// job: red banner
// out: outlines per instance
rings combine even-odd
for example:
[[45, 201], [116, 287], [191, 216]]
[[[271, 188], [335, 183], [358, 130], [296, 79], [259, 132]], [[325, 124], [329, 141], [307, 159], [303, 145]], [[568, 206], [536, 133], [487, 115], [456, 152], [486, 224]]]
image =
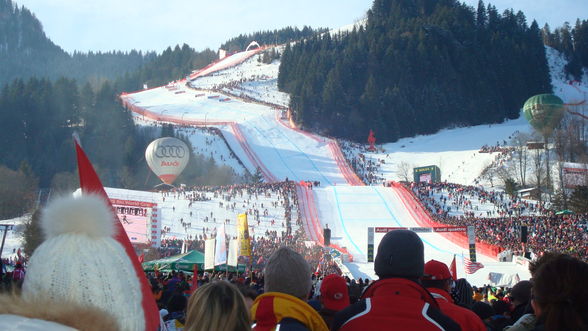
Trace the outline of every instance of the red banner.
[[110, 198], [111, 203], [114, 205], [130, 206], [137, 207], [152, 208], [150, 207], [158, 206], [156, 205], [158, 204], [149, 202], [141, 201], [136, 201], [130, 200], [116, 199]]
[[414, 232], [420, 233], [433, 232], [439, 233], [446, 232], [466, 232], [468, 227], [458, 226], [446, 226], [444, 227], [375, 227], [375, 233], [386, 233], [394, 230], [405, 229], [410, 230]]

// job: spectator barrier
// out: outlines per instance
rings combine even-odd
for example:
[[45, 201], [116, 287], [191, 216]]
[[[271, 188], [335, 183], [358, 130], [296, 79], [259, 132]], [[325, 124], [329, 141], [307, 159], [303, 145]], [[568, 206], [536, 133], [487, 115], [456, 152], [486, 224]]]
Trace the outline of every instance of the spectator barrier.
[[[403, 204], [408, 211], [419, 226], [426, 227], [443, 227], [448, 225], [434, 221], [428, 211], [415, 196], [413, 192], [397, 182], [391, 182], [391, 188], [395, 190], [400, 197]], [[504, 248], [478, 241], [476, 241], [476, 251], [483, 255], [496, 259], [497, 256]], [[467, 250], [469, 247], [467, 236], [465, 233], [457, 232], [455, 233], [441, 233], [442, 236]]]
[[[232, 131], [241, 147], [248, 158], [255, 167], [259, 167], [264, 177], [267, 182], [277, 182], [278, 180], [267, 168], [255, 153], [250, 148], [238, 124], [234, 122], [218, 121], [211, 121], [203, 122], [194, 120], [180, 119], [174, 116], [168, 115], [163, 115], [149, 111], [132, 103], [132, 99], [127, 95], [121, 95], [122, 104], [132, 111], [153, 120], [173, 123], [181, 125], [191, 125], [195, 126], [214, 125], [226, 125], [230, 126]], [[304, 216], [304, 220], [306, 224], [305, 228], [310, 238], [322, 246], [324, 246], [324, 241], [320, 224], [312, 191], [308, 189], [308, 187], [297, 184], [297, 190], [300, 203], [300, 210]], [[348, 256], [349, 260], [354, 260], [348, 250], [332, 244], [329, 246]]]

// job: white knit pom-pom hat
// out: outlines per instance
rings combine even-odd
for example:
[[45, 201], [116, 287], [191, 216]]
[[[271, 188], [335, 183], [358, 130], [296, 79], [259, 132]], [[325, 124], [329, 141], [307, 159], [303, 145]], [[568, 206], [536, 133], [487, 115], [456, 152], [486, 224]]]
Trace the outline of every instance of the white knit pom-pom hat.
[[121, 330], [143, 330], [145, 326], [142, 298], [141, 286], [131, 261], [122, 246], [113, 238], [115, 227], [113, 214], [106, 203], [101, 197], [93, 195], [85, 195], [80, 197], [67, 197], [54, 200], [44, 211], [41, 218], [41, 225], [46, 239], [34, 252], [29, 261], [22, 294], [25, 299], [32, 299], [40, 296], [99, 308], [113, 315], [118, 322]]

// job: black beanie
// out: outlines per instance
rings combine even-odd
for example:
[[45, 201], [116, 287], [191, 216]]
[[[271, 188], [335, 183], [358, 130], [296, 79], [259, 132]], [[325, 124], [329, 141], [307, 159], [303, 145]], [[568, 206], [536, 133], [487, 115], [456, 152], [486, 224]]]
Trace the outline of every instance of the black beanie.
[[424, 270], [424, 249], [422, 241], [416, 233], [408, 230], [394, 230], [385, 235], [379, 244], [374, 265], [375, 273], [381, 278], [393, 277], [414, 278], [422, 277]]

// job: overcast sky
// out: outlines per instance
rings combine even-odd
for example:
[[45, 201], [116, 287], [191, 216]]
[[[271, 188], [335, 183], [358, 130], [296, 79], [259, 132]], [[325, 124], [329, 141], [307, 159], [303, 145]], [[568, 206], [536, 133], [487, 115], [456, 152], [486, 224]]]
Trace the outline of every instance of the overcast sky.
[[[291, 26], [301, 27], [305, 26], [335, 28], [350, 24], [363, 17], [372, 4], [373, 0], [297, 0], [293, 1], [267, 0], [215, 0], [211, 1], [187, 0], [13, 0], [19, 5], [23, 5], [31, 10], [41, 22], [48, 37], [55, 43], [68, 51], [147, 50], [160, 52], [169, 46], [186, 43], [198, 50], [207, 48], [216, 49], [224, 42], [239, 35]], [[588, 0], [496, 0], [491, 2], [502, 12], [506, 7], [524, 11], [530, 23], [534, 17], [542, 27], [546, 21], [553, 28], [562, 25], [566, 20], [573, 24], [577, 18], [586, 19], [588, 15]], [[477, 6], [478, 0], [464, 0], [468, 5]]]

